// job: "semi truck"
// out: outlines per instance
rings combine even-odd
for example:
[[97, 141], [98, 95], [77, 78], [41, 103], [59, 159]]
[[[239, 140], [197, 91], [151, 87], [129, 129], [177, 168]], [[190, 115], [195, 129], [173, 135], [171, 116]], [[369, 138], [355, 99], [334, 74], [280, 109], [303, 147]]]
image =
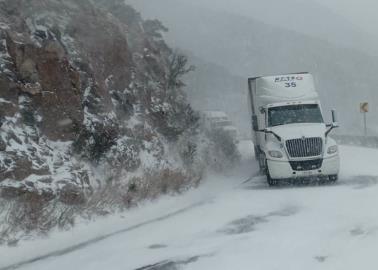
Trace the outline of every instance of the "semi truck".
[[332, 109], [332, 123], [325, 124], [320, 99], [315, 87], [313, 76], [307, 72], [299, 73], [248, 78], [249, 107], [251, 118], [252, 138], [254, 145], [255, 156], [261, 171], [266, 177], [269, 185], [276, 185], [281, 181], [290, 179], [296, 181], [306, 178], [326, 179], [331, 182], [337, 181], [340, 165], [339, 151], [336, 141], [329, 136], [332, 130], [338, 127], [336, 111]]
[[231, 137], [236, 144], [238, 141], [238, 131], [237, 129], [224, 111], [202, 111], [201, 114], [202, 123], [205, 129], [209, 132], [215, 131], [217, 130], [221, 130], [223, 131]]

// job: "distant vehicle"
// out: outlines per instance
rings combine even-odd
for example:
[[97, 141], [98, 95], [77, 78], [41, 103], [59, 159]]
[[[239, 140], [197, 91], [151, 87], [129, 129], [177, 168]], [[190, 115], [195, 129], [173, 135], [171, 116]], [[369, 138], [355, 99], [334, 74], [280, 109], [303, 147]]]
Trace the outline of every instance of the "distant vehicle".
[[280, 179], [296, 179], [306, 177], [326, 177], [331, 181], [337, 181], [340, 165], [338, 147], [335, 141], [328, 136], [332, 129], [338, 127], [336, 112], [332, 110], [332, 124], [326, 125], [322, 114], [319, 96], [315, 89], [313, 77], [308, 73], [294, 74], [249, 78], [248, 82], [249, 88], [249, 106], [252, 122], [252, 136], [255, 147], [255, 155], [259, 163], [261, 171], [266, 174], [269, 185], [276, 185]]
[[224, 131], [231, 136], [231, 137], [236, 143], [238, 140], [238, 131], [237, 129], [229, 118], [225, 112], [219, 111], [203, 111], [202, 114], [203, 124], [206, 130], [211, 131], [220, 129]]

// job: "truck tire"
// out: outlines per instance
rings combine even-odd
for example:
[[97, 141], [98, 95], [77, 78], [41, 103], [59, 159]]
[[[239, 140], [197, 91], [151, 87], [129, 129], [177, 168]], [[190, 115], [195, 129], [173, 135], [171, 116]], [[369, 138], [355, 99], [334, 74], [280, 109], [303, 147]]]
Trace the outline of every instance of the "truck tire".
[[268, 185], [271, 187], [273, 187], [277, 185], [278, 183], [278, 181], [277, 180], [272, 178], [270, 175], [268, 168], [266, 174]]
[[259, 150], [258, 159], [260, 171], [261, 174], [266, 174], [267, 170], [267, 163], [266, 158], [264, 152], [260, 151]]
[[277, 179], [272, 178], [269, 172], [269, 169], [268, 164], [266, 158], [265, 161], [265, 172], [267, 180], [268, 185], [271, 187], [276, 186], [278, 183]]
[[333, 183], [337, 181], [338, 179], [338, 175], [337, 174], [335, 175], [329, 175], [328, 177], [330, 182], [334, 182]]
[[254, 155], [256, 160], [258, 161], [259, 159], [259, 152], [260, 152], [258, 147], [256, 146], [254, 146]]

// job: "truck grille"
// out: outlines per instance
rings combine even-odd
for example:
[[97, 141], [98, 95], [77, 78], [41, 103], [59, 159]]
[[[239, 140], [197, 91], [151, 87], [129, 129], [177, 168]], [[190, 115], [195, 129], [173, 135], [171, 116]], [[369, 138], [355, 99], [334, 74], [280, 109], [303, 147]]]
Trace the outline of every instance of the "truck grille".
[[322, 154], [323, 146], [322, 138], [318, 137], [314, 137], [312, 138], [294, 139], [286, 141], [286, 145], [289, 155], [294, 158], [308, 157], [312, 157], [319, 156]]
[[323, 160], [321, 159], [315, 159], [317, 160], [299, 161], [290, 161], [290, 164], [293, 170], [297, 171], [301, 171], [316, 170], [321, 168], [322, 166]]

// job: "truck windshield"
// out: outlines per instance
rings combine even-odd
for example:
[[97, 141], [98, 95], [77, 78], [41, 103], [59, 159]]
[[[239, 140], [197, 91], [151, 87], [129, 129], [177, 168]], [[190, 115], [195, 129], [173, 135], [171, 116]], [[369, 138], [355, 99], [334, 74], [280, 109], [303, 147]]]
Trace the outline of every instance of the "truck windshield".
[[284, 106], [269, 108], [268, 113], [268, 124], [270, 127], [289, 124], [300, 123], [324, 123], [323, 118], [319, 106], [316, 104], [307, 104], [305, 105], [296, 105]]

